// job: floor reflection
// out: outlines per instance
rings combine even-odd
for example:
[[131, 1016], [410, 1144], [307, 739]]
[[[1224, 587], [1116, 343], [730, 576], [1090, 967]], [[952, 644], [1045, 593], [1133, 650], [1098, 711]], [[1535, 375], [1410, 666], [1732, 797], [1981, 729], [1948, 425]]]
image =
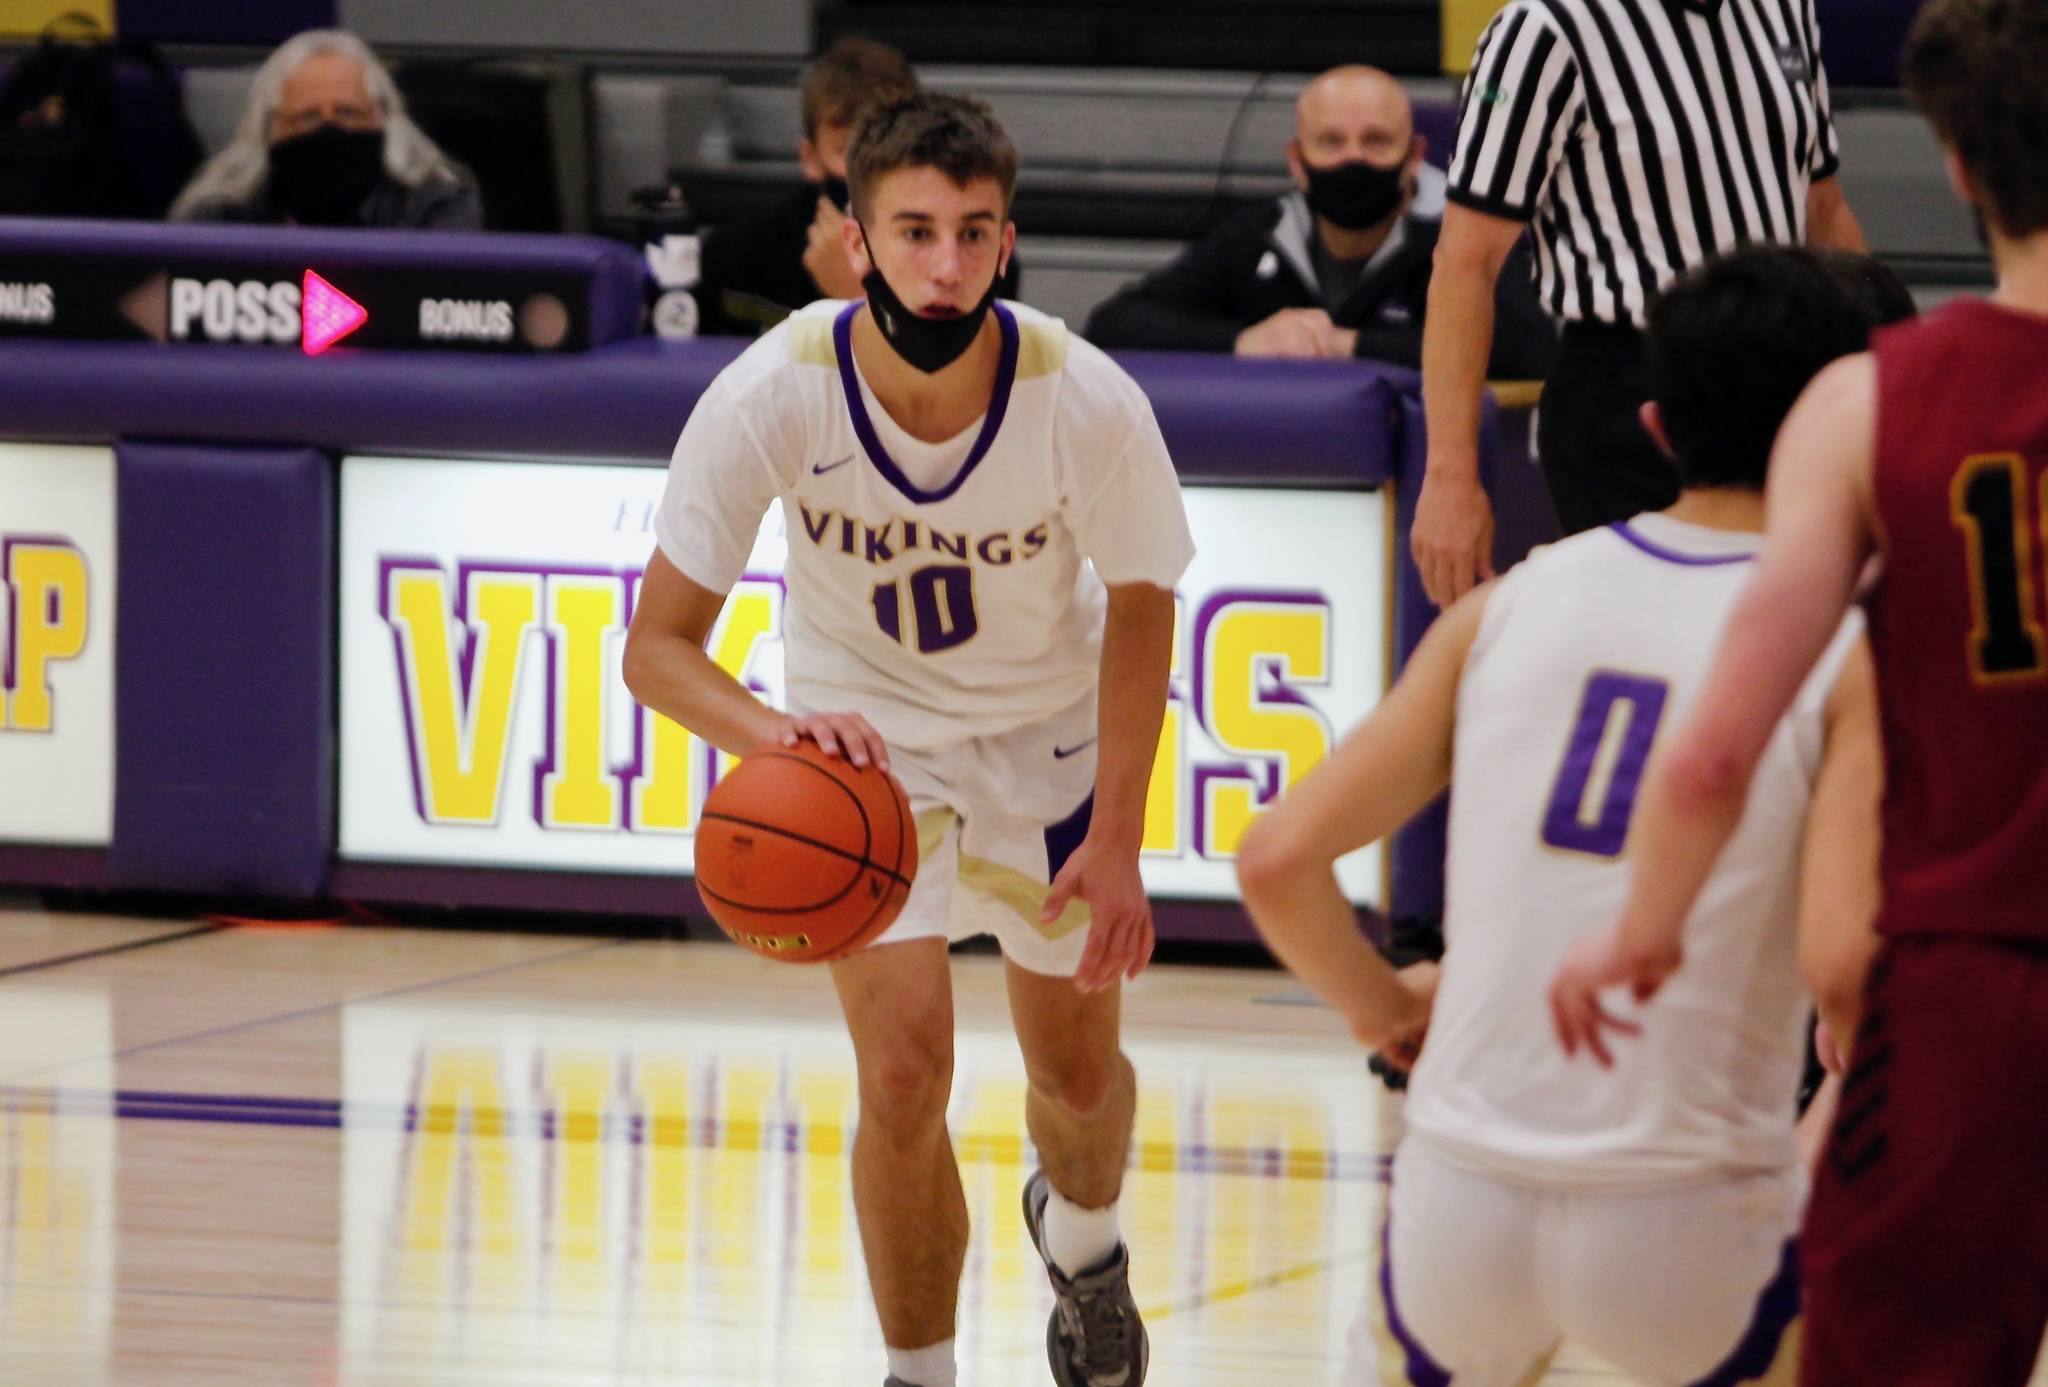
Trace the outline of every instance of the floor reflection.
[[[342, 1379], [867, 1384], [882, 1376], [845, 1170], [856, 1099], [851, 1057], [836, 1023], [612, 1022], [593, 1016], [513, 1017], [472, 1009], [378, 1003], [350, 1008], [344, 1020]], [[1357, 1299], [1383, 1171], [1380, 1109], [1357, 1064], [1322, 1047], [1138, 1042], [1129, 1046], [1143, 1083], [1133, 1171], [1123, 1204], [1137, 1291], [1166, 1361], [1180, 1320], [1212, 1350], [1289, 1348], [1327, 1372]], [[1008, 1036], [961, 1036], [952, 1117], [974, 1229], [958, 1319], [963, 1385], [1043, 1383], [1042, 1334], [1050, 1297], [1016, 1208], [1029, 1165], [1021, 1066]]]

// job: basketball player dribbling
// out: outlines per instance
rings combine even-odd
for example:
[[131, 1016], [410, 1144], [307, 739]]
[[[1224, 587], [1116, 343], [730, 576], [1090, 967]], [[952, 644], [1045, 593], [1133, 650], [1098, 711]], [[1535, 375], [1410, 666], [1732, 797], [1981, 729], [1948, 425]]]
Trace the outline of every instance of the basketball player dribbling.
[[[1650, 309], [1648, 429], [1674, 457], [1685, 488], [1673, 508], [1560, 541], [1446, 610], [1375, 713], [1251, 829], [1238, 859], [1246, 902], [1275, 952], [1381, 1053], [1400, 1053], [1425, 1029], [1392, 1172], [1380, 1270], [1353, 1335], [1345, 1387], [1512, 1387], [1534, 1381], [1566, 1336], [1647, 1384], [1736, 1384], [1788, 1370], [1799, 1299], [1793, 1241], [1806, 1188], [1793, 1137], [1808, 1010], [1796, 956], [1811, 902], [1867, 906], [1873, 893], [1877, 754], [1871, 678], [1858, 620], [1838, 621], [1821, 667], [1777, 726], [1733, 857], [1686, 928], [1701, 966], [1612, 1079], [1576, 1070], [1551, 1042], [1542, 985], [1583, 924], [1608, 917], [1623, 895], [1633, 795], [1658, 734], [1699, 692], [1715, 642], [1760, 543], [1763, 475], [1774, 435], [1802, 386], [1831, 360], [1863, 348], [1877, 315], [1849, 259], [1780, 247], [1713, 261], [1670, 286]], [[1360, 935], [1330, 871], [1336, 857], [1397, 827], [1451, 785], [1444, 958], [1438, 975], [1395, 974]]]
[[1982, 219], [1999, 283], [1991, 298], [1957, 301], [1821, 375], [1790, 417], [1777, 448], [1765, 550], [1717, 655], [1711, 682], [1649, 790], [1629, 897], [1615, 924], [1581, 941], [1553, 984], [1553, 1002], [1566, 1045], [1595, 1042], [1604, 1023], [1598, 991], [1623, 983], [1642, 996], [1683, 983], [1694, 965], [1676, 929], [1736, 821], [1760, 747], [1834, 629], [1873, 553], [1883, 571], [1868, 605], [1885, 751], [1880, 936], [1858, 1028], [1835, 1039], [1848, 1053], [1848, 1075], [1805, 1229], [1807, 1325], [1801, 1382], [1817, 1387], [2017, 1387], [2027, 1381], [2048, 1324], [2048, 1204], [2039, 1191], [2048, 1123], [2048, 618], [2048, 158], [2048, 0], [1932, 0], [1920, 11], [1903, 59], [1909, 94], [1940, 137], [1952, 186]]
[[[969, 1217], [946, 1125], [954, 1048], [948, 941], [986, 932], [997, 937], [1029, 1085], [1025, 1116], [1043, 1167], [1025, 1186], [1025, 1217], [1057, 1295], [1047, 1348], [1059, 1387], [1139, 1387], [1149, 1357], [1116, 1218], [1135, 1105], [1135, 1075], [1119, 1047], [1119, 986], [1150, 959], [1154, 931], [1138, 868], [1145, 798], [1166, 700], [1175, 585], [1194, 552], [1174, 471], [1145, 397], [1119, 367], [1051, 319], [993, 297], [1016, 236], [1008, 215], [1018, 165], [1011, 141], [982, 102], [927, 91], [871, 113], [852, 140], [846, 246], [868, 298], [805, 308], [749, 349], [707, 389], [679, 439], [625, 653], [627, 682], [641, 702], [734, 755], [814, 739], [824, 750], [892, 771], [906, 787], [917, 823], [920, 866], [905, 910], [873, 945], [831, 966], [859, 1067], [860, 1114], [852, 1153], [855, 1206], [894, 1387], [955, 1387], [953, 1334]], [[770, 503], [781, 499], [788, 537], [785, 643], [789, 713], [773, 711], [711, 661], [703, 648]]]

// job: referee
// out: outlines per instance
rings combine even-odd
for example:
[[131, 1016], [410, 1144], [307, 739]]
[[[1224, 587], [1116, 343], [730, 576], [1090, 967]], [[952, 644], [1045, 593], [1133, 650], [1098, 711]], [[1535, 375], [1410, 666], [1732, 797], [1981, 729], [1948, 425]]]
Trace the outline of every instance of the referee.
[[1411, 538], [1412, 552], [1431, 600], [1446, 606], [1491, 573], [1492, 512], [1478, 475], [1478, 435], [1496, 278], [1524, 230], [1533, 230], [1539, 295], [1564, 328], [1538, 418], [1538, 450], [1558, 517], [1567, 535], [1671, 504], [1677, 496], [1677, 475], [1637, 422], [1647, 391], [1642, 331], [1648, 299], [1667, 281], [1718, 252], [1749, 242], [1806, 243], [1861, 252], [1864, 238], [1836, 180], [1839, 158], [1812, 0], [1511, 0], [1482, 35], [1466, 85], [1426, 317], [1423, 369], [1429, 440], [1427, 466]]

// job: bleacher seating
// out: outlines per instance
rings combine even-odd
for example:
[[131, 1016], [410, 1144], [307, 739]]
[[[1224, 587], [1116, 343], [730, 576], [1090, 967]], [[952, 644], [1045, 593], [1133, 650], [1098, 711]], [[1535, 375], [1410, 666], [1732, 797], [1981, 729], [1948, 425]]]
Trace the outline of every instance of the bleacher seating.
[[[934, 86], [986, 95], [1009, 125], [1026, 157], [1018, 208], [1030, 298], [1076, 321], [1117, 285], [1166, 259], [1180, 243], [1236, 207], [1273, 197], [1286, 186], [1280, 157], [1303, 76], [1246, 73], [928, 65], [923, 71]], [[797, 176], [797, 72], [789, 67], [635, 71], [599, 66], [590, 79], [592, 226], [611, 235], [629, 235], [636, 219], [630, 191], [681, 174], [698, 217], [709, 223], [779, 200]], [[1926, 297], [1988, 281], [1986, 262], [1967, 215], [1948, 195], [1932, 137], [1894, 93], [1855, 91], [1837, 77], [1838, 118], [1845, 154], [1843, 181], [1877, 251], [1892, 259]], [[187, 75], [187, 106], [209, 149], [225, 141], [241, 108], [252, 67], [197, 67]], [[1454, 128], [1457, 84], [1441, 77], [1409, 80], [1434, 163], [1447, 157]], [[1831, 49], [1858, 74], [1879, 60], [1859, 56], [1839, 19], [1829, 31]], [[1870, 40], [1896, 60], [1897, 24], [1888, 38]]]

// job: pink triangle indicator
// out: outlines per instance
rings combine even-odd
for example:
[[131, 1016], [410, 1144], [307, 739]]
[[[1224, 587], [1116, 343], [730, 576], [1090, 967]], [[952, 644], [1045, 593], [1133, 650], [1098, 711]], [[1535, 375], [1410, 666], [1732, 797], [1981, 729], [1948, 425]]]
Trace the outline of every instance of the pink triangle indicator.
[[302, 294], [302, 348], [307, 355], [318, 355], [365, 323], [368, 318], [367, 310], [309, 268], [305, 273]]

